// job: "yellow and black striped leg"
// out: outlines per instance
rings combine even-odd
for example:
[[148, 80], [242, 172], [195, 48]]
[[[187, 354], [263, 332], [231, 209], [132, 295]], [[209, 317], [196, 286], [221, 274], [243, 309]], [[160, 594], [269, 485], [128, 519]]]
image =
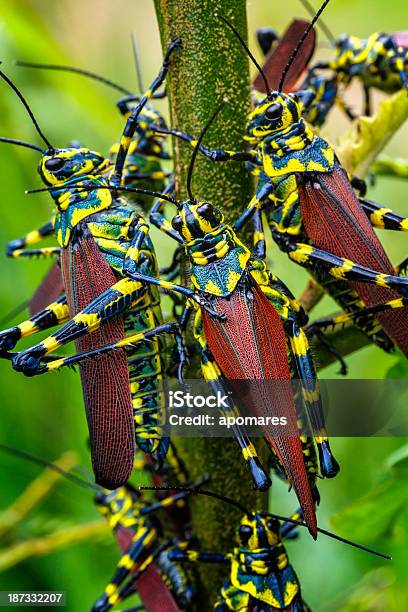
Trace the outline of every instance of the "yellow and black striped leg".
[[120, 586], [130, 573], [141, 560], [146, 561], [154, 551], [153, 547], [158, 535], [156, 528], [142, 528], [137, 531], [133, 537], [132, 542], [128, 550], [120, 559], [117, 565], [117, 568], [110, 582], [107, 586], [104, 593], [95, 603], [92, 609], [93, 612], [100, 612], [108, 610], [118, 602]]
[[[130, 113], [133, 109], [133, 102], [139, 102], [140, 98], [140, 95], [126, 95], [121, 98], [117, 101], [116, 105], [118, 109], [122, 115], [126, 115]], [[161, 92], [156, 91], [151, 97], [154, 99], [161, 99], [165, 98], [167, 94], [165, 89]]]
[[20, 257], [19, 253], [24, 250], [25, 250], [27, 246], [31, 246], [38, 243], [46, 237], [50, 236], [54, 231], [54, 222], [55, 221], [51, 220], [36, 230], [30, 232], [21, 238], [16, 239], [11, 241], [7, 243], [7, 249], [6, 253], [8, 257]]
[[11, 255], [11, 257], [16, 258], [27, 258], [42, 257], [47, 258], [60, 255], [61, 251], [60, 247], [41, 247], [43, 248], [33, 249], [15, 250]]
[[197, 303], [201, 307], [205, 309], [211, 316], [224, 319], [225, 315], [221, 314], [214, 310], [209, 302], [200, 294], [187, 287], [140, 273], [136, 269], [133, 259], [125, 260], [125, 265], [123, 269], [125, 274], [135, 281], [139, 281], [142, 283], [152, 284], [172, 292], [179, 293]]
[[[140, 509], [140, 514], [144, 516], [148, 514], [154, 513], [162, 509], [165, 509], [175, 505], [179, 504], [180, 501], [185, 499], [191, 495], [192, 491], [182, 491], [168, 496], [161, 500], [153, 503], [144, 507]], [[193, 488], [197, 488], [208, 482], [209, 478], [206, 476], [195, 482], [191, 487]], [[147, 490], [150, 490], [155, 487], [147, 487]], [[143, 489], [146, 488], [142, 486], [139, 488]]]
[[311, 270], [318, 269], [325, 269], [329, 275], [338, 280], [352, 280], [394, 289], [402, 296], [408, 296], [408, 278], [383, 274], [344, 258], [332, 254], [307, 244], [293, 242], [285, 235], [273, 231], [273, 235], [275, 240], [283, 251], [287, 253], [290, 258], [301, 266]]
[[48, 371], [40, 362], [41, 358], [50, 354], [60, 347], [84, 335], [97, 330], [106, 321], [127, 311], [130, 305], [143, 294], [144, 288], [141, 283], [125, 278], [118, 282], [91, 302], [86, 308], [75, 316], [53, 335], [48, 336], [45, 340], [13, 357], [13, 368], [30, 376]]
[[[164, 217], [163, 210], [163, 201], [160, 199], [156, 199], [154, 202], [150, 211], [149, 217], [150, 223], [179, 243], [181, 245], [183, 244], [183, 240], [179, 234], [179, 233], [174, 230], [170, 222]], [[162, 193], [168, 195], [174, 195], [175, 184], [173, 179]]]
[[216, 564], [221, 563], [229, 563], [229, 557], [227, 554], [209, 553], [202, 553], [192, 549], [184, 551], [176, 550], [170, 552], [169, 557], [171, 561], [180, 562], [197, 562], [212, 563]]
[[348, 322], [355, 322], [359, 324], [363, 324], [365, 319], [374, 315], [394, 309], [405, 308], [408, 306], [408, 298], [401, 297], [372, 307], [362, 308], [353, 312], [345, 313], [319, 319], [310, 324], [307, 328], [308, 332], [314, 333], [315, 329], [324, 330], [328, 328], [346, 324]]
[[[274, 185], [270, 181], [266, 181], [258, 186], [256, 193], [253, 197], [244, 211], [237, 220], [236, 219], [232, 225], [234, 231], [238, 232], [252, 217], [257, 210], [261, 211], [264, 203], [274, 191]], [[262, 222], [262, 218], [260, 215], [256, 223], [261, 225], [261, 230], [263, 234]], [[265, 238], [262, 235], [260, 239]]]
[[181, 48], [181, 43], [180, 39], [176, 38], [169, 45], [163, 61], [161, 69], [158, 76], [152, 83], [137, 105], [132, 111], [128, 118], [121, 138], [113, 175], [109, 183], [115, 187], [119, 187], [121, 184], [124, 166], [127, 154], [133, 137], [137, 127], [137, 123], [140, 113], [146, 104], [153, 96], [155, 92], [163, 83], [167, 75], [170, 65], [170, 58], [172, 53], [177, 49]]
[[[51, 371], [55, 371], [65, 367], [71, 367], [84, 361], [118, 349], [136, 345], [137, 343], [149, 341], [162, 334], [171, 334], [176, 335], [178, 331], [178, 323], [163, 324], [153, 329], [143, 332], [139, 332], [126, 337], [120, 341], [91, 350], [82, 352], [71, 356], [52, 359], [48, 359], [46, 363], [42, 363], [41, 359], [46, 357], [58, 347], [65, 344], [65, 335], [64, 328], [55, 334], [45, 341], [32, 348], [17, 354], [13, 357], [12, 361], [14, 369], [22, 372], [28, 376], [33, 376]], [[76, 338], [84, 334], [78, 329], [73, 331]], [[45, 346], [53, 346], [52, 350], [45, 350]], [[100, 328], [96, 326], [94, 329], [89, 331]]]
[[[162, 553], [172, 545], [171, 540], [166, 540], [156, 548], [154, 552], [141, 562], [137, 569], [129, 578], [128, 582], [118, 591], [114, 602], [108, 600], [107, 604], [102, 607], [96, 607], [96, 603], [91, 612], [97, 611], [100, 612], [110, 610], [113, 606], [118, 604], [137, 592], [137, 588], [135, 583], [150, 566], [153, 563], [159, 558]], [[116, 596], [112, 594], [109, 599], [111, 600]]]
[[340, 468], [331, 451], [330, 446], [325, 429], [324, 419], [319, 386], [306, 334], [293, 320], [288, 320], [285, 326], [289, 339], [292, 352], [294, 357], [301, 386], [301, 391], [317, 446], [318, 450], [320, 467], [322, 476], [326, 478], [332, 478], [337, 474]]
[[64, 295], [55, 302], [51, 303], [48, 307], [36, 314], [32, 317], [13, 327], [0, 332], [0, 355], [7, 356], [7, 352], [13, 349], [19, 340], [63, 323], [69, 320], [69, 315], [66, 297]]
[[252, 252], [252, 256], [259, 259], [264, 260], [266, 257], [266, 242], [262, 218], [262, 211], [258, 209], [255, 212], [253, 219], [253, 225], [254, 233], [253, 237], [254, 241], [254, 247]]
[[380, 229], [385, 229], [395, 231], [408, 231], [408, 218], [400, 215], [392, 211], [391, 209], [379, 206], [374, 202], [360, 198], [359, 200], [364, 211], [373, 226]]

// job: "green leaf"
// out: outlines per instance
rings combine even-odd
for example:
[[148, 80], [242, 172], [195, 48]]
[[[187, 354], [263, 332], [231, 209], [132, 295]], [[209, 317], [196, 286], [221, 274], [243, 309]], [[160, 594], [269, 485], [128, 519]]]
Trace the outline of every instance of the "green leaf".
[[408, 464], [408, 445], [404, 445], [390, 456], [386, 463], [387, 468], [384, 479], [373, 487], [368, 493], [332, 517], [332, 523], [340, 532], [353, 533], [354, 540], [367, 542], [374, 541], [381, 537], [389, 536], [401, 510], [408, 500], [408, 490], [406, 483]]

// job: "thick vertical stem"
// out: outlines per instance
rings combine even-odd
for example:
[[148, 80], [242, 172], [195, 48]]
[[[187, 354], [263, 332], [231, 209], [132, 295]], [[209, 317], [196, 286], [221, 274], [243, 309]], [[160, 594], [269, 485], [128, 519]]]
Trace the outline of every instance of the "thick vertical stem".
[[[249, 106], [249, 71], [247, 58], [241, 47], [217, 15], [223, 15], [231, 21], [246, 38], [246, 11], [245, 0], [155, 0], [163, 50], [175, 36], [182, 39], [183, 49], [173, 57], [168, 84], [172, 126], [198, 137], [200, 131], [224, 96], [228, 100], [205, 139], [206, 146], [240, 150], [245, 150], [244, 128]], [[267, 494], [255, 494], [236, 442], [229, 439], [195, 439], [178, 441], [178, 447], [190, 470], [193, 478], [200, 477], [204, 472], [212, 476], [209, 488], [237, 499], [250, 508], [261, 508], [267, 506]], [[242, 164], [230, 163], [216, 164], [199, 155], [196, 162], [193, 183], [194, 194], [218, 205], [230, 221], [238, 215], [250, 198], [252, 181]], [[197, 496], [193, 502], [193, 528], [205, 551], [228, 552], [234, 545], [234, 536], [240, 517], [236, 510], [220, 502]], [[209, 609], [209, 601], [214, 601], [229, 567], [203, 566], [199, 568], [203, 587], [202, 608]], [[189, 145], [177, 140], [172, 145], [179, 198], [185, 196], [186, 174], [192, 151]]]

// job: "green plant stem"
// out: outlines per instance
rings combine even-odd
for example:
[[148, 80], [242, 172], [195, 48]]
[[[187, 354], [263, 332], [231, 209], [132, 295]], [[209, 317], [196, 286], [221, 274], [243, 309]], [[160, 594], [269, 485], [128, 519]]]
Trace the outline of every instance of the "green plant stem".
[[[184, 48], [173, 58], [168, 84], [171, 120], [172, 126], [198, 137], [204, 125], [224, 97], [228, 100], [205, 138], [205, 145], [243, 151], [246, 147], [242, 137], [249, 107], [249, 71], [247, 57], [229, 30], [217, 16], [217, 12], [230, 19], [246, 39], [246, 0], [155, 0], [163, 51], [174, 37], [180, 37]], [[249, 508], [267, 508], [267, 494], [255, 494], [238, 448], [232, 439], [195, 439], [177, 441], [178, 448], [194, 478], [199, 477], [205, 472], [211, 476], [210, 489], [237, 498]], [[216, 164], [198, 155], [194, 171], [193, 193], [221, 207], [228, 221], [235, 218], [252, 195], [252, 180], [242, 164], [230, 163]], [[193, 527], [202, 544], [203, 550], [229, 552], [234, 544], [234, 533], [240, 518], [236, 510], [220, 502], [203, 497], [193, 499]], [[203, 609], [209, 609], [209, 603], [220, 590], [228, 568], [207, 565], [199, 568], [203, 589]], [[186, 175], [192, 152], [190, 145], [175, 139], [173, 143], [174, 160], [178, 197], [185, 197]], [[199, 366], [190, 376], [199, 378]]]

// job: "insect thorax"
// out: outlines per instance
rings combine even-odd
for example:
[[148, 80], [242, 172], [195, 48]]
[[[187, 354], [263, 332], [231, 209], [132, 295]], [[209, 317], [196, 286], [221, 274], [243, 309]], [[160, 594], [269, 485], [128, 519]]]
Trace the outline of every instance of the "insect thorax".
[[217, 231], [201, 239], [193, 241], [186, 246], [186, 251], [191, 263], [191, 282], [198, 289], [217, 296], [225, 296], [230, 294], [235, 288], [246, 268], [250, 255], [250, 251], [238, 239], [234, 231], [228, 225], [221, 225]]

